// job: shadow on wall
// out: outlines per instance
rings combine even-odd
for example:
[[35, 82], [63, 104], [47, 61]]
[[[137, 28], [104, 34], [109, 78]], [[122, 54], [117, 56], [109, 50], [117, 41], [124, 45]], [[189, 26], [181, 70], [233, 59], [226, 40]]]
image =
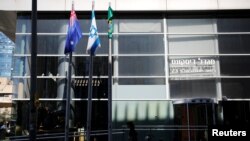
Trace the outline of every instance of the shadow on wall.
[[0, 31], [1, 31], [6, 35], [14, 42], [15, 40], [16, 27], [16, 23], [17, 15], [15, 11], [0, 11]]

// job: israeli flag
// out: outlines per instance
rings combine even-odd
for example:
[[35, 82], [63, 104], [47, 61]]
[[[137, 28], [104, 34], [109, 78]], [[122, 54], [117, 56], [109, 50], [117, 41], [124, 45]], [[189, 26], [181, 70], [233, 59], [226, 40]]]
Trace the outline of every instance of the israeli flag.
[[90, 55], [94, 55], [97, 48], [98, 47], [100, 47], [101, 46], [100, 41], [98, 34], [96, 23], [95, 14], [93, 9], [92, 11], [92, 18], [90, 30], [88, 42], [87, 47], [87, 53], [92, 54]]

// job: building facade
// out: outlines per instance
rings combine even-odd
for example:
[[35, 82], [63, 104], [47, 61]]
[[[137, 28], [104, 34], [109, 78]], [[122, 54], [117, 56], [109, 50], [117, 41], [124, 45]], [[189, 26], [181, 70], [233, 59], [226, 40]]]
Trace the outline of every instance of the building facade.
[[[249, 124], [250, 114], [250, 96], [249, 92], [250, 72], [249, 66], [250, 60], [250, 16], [249, 12], [250, 4], [247, 0], [146, 0], [111, 0], [111, 5], [114, 10], [114, 30], [112, 42], [113, 77], [112, 92], [112, 117], [114, 134], [113, 140], [126, 140], [128, 133], [126, 124], [129, 120], [134, 122], [140, 141], [150, 137], [154, 140], [188, 141], [198, 141], [207, 137], [207, 130], [209, 125], [222, 125], [236, 122], [240, 124]], [[38, 15], [37, 76], [37, 91], [36, 95], [38, 116], [37, 120], [39, 133], [56, 131], [61, 132], [64, 128], [64, 117], [66, 93], [65, 89], [68, 64], [68, 59], [64, 54], [64, 49], [71, 5], [71, 0], [38, 0]], [[16, 88], [15, 94], [16, 110], [16, 125], [23, 131], [28, 130], [28, 118], [24, 115], [29, 111], [30, 83], [31, 44], [31, 0], [1, 1], [1, 10], [17, 11], [16, 35], [12, 79]], [[81, 26], [83, 37], [77, 45], [73, 58], [71, 98], [71, 107], [70, 125], [71, 129], [80, 128], [86, 128], [88, 81], [88, 70], [89, 56], [86, 51], [91, 15], [91, 0], [75, 0], [75, 10]], [[108, 108], [107, 104], [108, 88], [108, 56], [107, 17], [108, 1], [100, 1], [96, 0], [95, 5], [98, 30], [102, 48], [98, 48], [94, 61], [93, 85], [93, 101], [92, 120], [93, 130], [107, 130]], [[107, 135], [96, 135], [97, 140], [102, 139], [107, 139]]]
[[[11, 80], [12, 66], [13, 60], [12, 62], [13, 55], [13, 51], [15, 47], [15, 45], [13, 41], [7, 37], [4, 33], [0, 32], [0, 127], [2, 131], [3, 127], [2, 124], [5, 123], [7, 123], [12, 120], [13, 115], [15, 115], [15, 110], [13, 109], [14, 105], [14, 101], [12, 101], [14, 91], [13, 86], [13, 84]], [[3, 139], [2, 132], [1, 130], [0, 133], [0, 139]]]

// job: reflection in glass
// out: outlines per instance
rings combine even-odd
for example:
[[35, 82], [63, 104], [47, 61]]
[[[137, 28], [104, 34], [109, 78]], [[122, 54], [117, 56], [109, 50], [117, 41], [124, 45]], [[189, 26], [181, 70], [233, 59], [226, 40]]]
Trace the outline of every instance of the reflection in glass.
[[[204, 34], [198, 35], [189, 35], [189, 34], [210, 33], [214, 33], [214, 19], [202, 19], [204, 18], [198, 19], [190, 19], [186, 18], [188, 19], [168, 19], [167, 21], [167, 25], [168, 31], [170, 34], [168, 35], [169, 47], [169, 53], [172, 54], [211, 54], [216, 53], [217, 48], [216, 43], [216, 36], [214, 35], [208, 35]], [[173, 35], [177, 33], [178, 35]]]
[[165, 78], [121, 78], [118, 80], [118, 84], [121, 85], [164, 85], [165, 83]]
[[222, 54], [249, 54], [250, 52], [249, 43], [250, 45], [250, 35], [220, 35], [218, 36], [219, 52]]
[[[210, 56], [170, 56], [169, 59], [169, 72], [170, 76], [177, 76], [176, 80], [180, 79], [177, 77], [180, 76], [187, 76], [186, 78], [182, 78], [189, 80], [193, 78], [187, 78], [190, 76], [216, 76], [217, 71], [218, 73], [218, 68], [216, 68], [216, 57]], [[176, 78], [172, 78], [170, 79], [174, 79]]]
[[221, 75], [232, 76], [243, 76], [250, 75], [250, 56], [220, 56], [220, 65]]
[[[67, 62], [68, 62], [68, 58], [66, 56], [62, 57], [52, 56], [53, 57], [49, 57], [45, 56], [47, 57], [37, 57], [37, 76], [49, 76], [53, 77], [58, 76], [66, 76], [67, 66], [67, 64], [63, 64]], [[89, 74], [88, 70], [89, 70], [88, 66], [89, 62], [89, 58], [88, 56], [84, 57], [81, 57], [73, 56], [72, 60], [73, 66], [73, 74], [76, 76], [88, 76]], [[30, 56], [25, 56], [27, 57], [15, 57], [15, 70], [13, 75], [16, 76], [29, 76], [30, 74]], [[103, 57], [96, 56], [93, 60], [94, 65], [95, 69], [93, 69], [93, 75], [96, 76], [107, 76], [108, 71], [107, 67], [108, 67], [107, 63], [108, 65], [107, 57]], [[63, 65], [60, 68], [59, 65]]]
[[119, 76], [163, 76], [165, 75], [164, 66], [165, 66], [164, 57], [162, 56], [146, 56], [144, 57], [119, 57]]
[[[66, 90], [66, 78], [60, 79], [52, 77], [50, 78], [38, 78], [37, 81], [37, 90], [36, 97], [39, 98], [49, 98], [53, 99], [57, 98], [61, 99], [65, 98]], [[87, 98], [88, 90], [88, 78], [72, 78], [72, 85], [71, 87], [73, 91], [70, 93], [72, 94], [72, 98], [83, 98], [83, 99]], [[14, 98], [18, 99], [29, 98], [30, 96], [29, 90], [30, 84], [30, 79], [28, 78], [14, 78], [13, 80], [16, 91], [14, 95], [13, 94]], [[93, 78], [92, 84], [93, 90], [93, 98], [106, 98], [108, 97], [107, 86], [107, 79], [105, 78]], [[58, 88], [61, 86], [65, 87], [62, 91]], [[59, 96], [63, 95], [62, 96], [62, 97]]]
[[[70, 13], [67, 14], [69, 15], [61, 14], [63, 15], [58, 14], [55, 18], [55, 15], [51, 14], [39, 14], [37, 22], [37, 29], [38, 33], [66, 33], [68, 28], [67, 26], [69, 21]], [[19, 33], [31, 33], [31, 21], [29, 16], [18, 16], [17, 23], [16, 32]], [[83, 16], [77, 13], [77, 17], [79, 20], [80, 26], [84, 33], [88, 33], [89, 32], [89, 28], [86, 29], [86, 27], [90, 27], [91, 23], [91, 18], [89, 17], [81, 17]], [[100, 20], [99, 15], [97, 15], [97, 19], [96, 20], [98, 28], [98, 32], [101, 33], [106, 33], [108, 29], [106, 19], [101, 19]], [[101, 17], [103, 18], [104, 16], [102, 15]]]
[[[97, 76], [98, 77], [103, 76], [107, 76], [108, 74], [108, 58], [106, 55], [105, 57], [99, 56], [95, 56], [93, 59], [93, 76]], [[75, 69], [75, 75], [78, 76], [88, 76], [89, 74], [89, 59], [91, 59], [87, 56], [88, 57], [75, 57], [75, 61], [74, 65]]]
[[168, 36], [169, 46], [169, 53], [172, 54], [212, 54], [216, 53], [217, 48], [216, 43], [216, 37], [213, 35], [170, 35]]
[[[38, 101], [40, 102], [35, 104], [37, 104], [37, 135], [46, 135], [44, 136], [51, 134], [59, 133], [64, 136], [65, 111], [65, 109], [58, 109], [58, 101]], [[70, 127], [70, 131], [73, 132], [77, 133], [78, 129], [86, 127], [86, 122], [87, 101], [75, 101], [71, 103], [74, 103], [75, 107], [71, 107], [71, 115], [73, 123], [74, 124]], [[92, 120], [94, 121], [92, 125], [92, 129], [96, 131], [97, 130], [106, 130], [107, 124], [107, 116], [103, 116], [108, 112], [107, 109], [107, 101], [93, 101], [93, 106], [92, 108], [95, 112], [92, 113]], [[16, 103], [17, 113], [15, 113], [16, 120], [15, 122], [15, 126], [19, 128], [16, 131], [14, 128], [12, 132], [16, 133], [19, 136], [21, 136], [23, 131], [29, 130], [29, 127], [27, 123], [29, 123], [29, 119], [27, 115], [29, 111], [29, 102], [27, 101], [17, 101]], [[61, 140], [57, 136], [56, 140]], [[98, 135], [98, 140], [101, 140]], [[63, 136], [59, 136], [61, 137], [63, 141]], [[48, 139], [50, 140], [54, 140], [54, 139]], [[102, 138], [103, 140], [103, 136], [101, 136]], [[55, 134], [53, 137], [54, 138]]]
[[210, 33], [214, 31], [214, 24], [215, 20], [214, 19], [204, 18], [177, 18], [175, 19], [168, 19], [167, 22], [168, 32], [171, 33]]
[[222, 86], [222, 95], [228, 97], [226, 98], [235, 99], [233, 98], [240, 99], [249, 99], [250, 97], [250, 93], [249, 95], [250, 89], [249, 85], [250, 83], [250, 79], [248, 78], [235, 78], [229, 79], [231, 78], [226, 78], [221, 80]]
[[118, 39], [119, 41], [119, 54], [163, 54], [164, 52], [163, 35], [119, 35]]
[[122, 33], [158, 33], [163, 32], [163, 27], [162, 20], [160, 19], [138, 19], [138, 17], [135, 19], [120, 19], [118, 22], [119, 32]]
[[[57, 54], [64, 55], [64, 49], [65, 45], [66, 35], [41, 35], [39, 36], [38, 34], [38, 41], [37, 54]], [[17, 35], [16, 39], [16, 43], [17, 45], [15, 50], [15, 54], [30, 54], [31, 52], [31, 44], [30, 46], [31, 40], [31, 36], [29, 35]], [[86, 51], [86, 49], [88, 37], [87, 35], [84, 35], [77, 45], [74, 52], [76, 54], [87, 54]], [[108, 52], [108, 38], [105, 36], [99, 35], [99, 37], [101, 41], [101, 47], [97, 49], [96, 54], [104, 54]]]
[[213, 79], [202, 80], [196, 79], [198, 80], [170, 80], [170, 97], [174, 99], [177, 98], [216, 98], [216, 81]]
[[222, 18], [222, 17], [217, 19], [217, 28], [218, 32], [250, 32], [250, 26], [249, 28], [250, 23], [250, 19], [249, 17], [245, 18], [238, 18], [241, 16], [237, 15], [237, 18]]

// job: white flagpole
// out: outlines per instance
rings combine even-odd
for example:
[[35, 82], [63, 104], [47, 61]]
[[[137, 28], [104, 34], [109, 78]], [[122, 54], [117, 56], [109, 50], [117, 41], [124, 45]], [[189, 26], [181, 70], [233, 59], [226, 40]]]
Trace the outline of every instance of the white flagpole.
[[[108, 62], [108, 141], [112, 141], [112, 38], [109, 38], [109, 47]], [[110, 28], [112, 26], [111, 24], [113, 23], [108, 22]], [[109, 6], [111, 6], [111, 2], [109, 0]]]
[[[87, 117], [87, 140], [85, 141], [90, 141], [91, 125], [92, 119], [91, 121], [92, 115], [92, 83], [93, 67], [93, 57], [92, 53], [90, 53], [89, 68], [89, 73], [88, 88], [88, 102]], [[94, 10], [94, 0], [92, 0], [92, 10]]]

